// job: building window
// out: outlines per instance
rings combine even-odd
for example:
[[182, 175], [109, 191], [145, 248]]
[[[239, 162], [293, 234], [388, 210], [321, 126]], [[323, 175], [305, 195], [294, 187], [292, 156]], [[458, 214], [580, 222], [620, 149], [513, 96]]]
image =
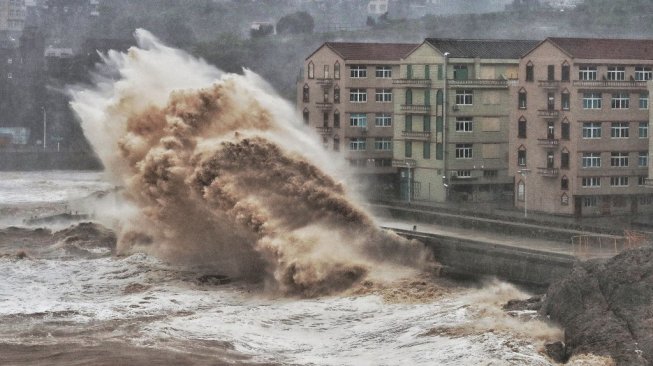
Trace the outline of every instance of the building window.
[[563, 92], [561, 95], [561, 106], [562, 110], [570, 110], [570, 96], [569, 92]]
[[561, 79], [563, 82], [567, 82], [570, 81], [570, 65], [565, 61], [566, 62], [562, 64], [561, 73]]
[[329, 101], [329, 93], [328, 89], [324, 89], [323, 100], [324, 103], [328, 103]]
[[340, 114], [338, 110], [337, 109], [334, 113], [334, 128], [340, 128]]
[[561, 205], [564, 206], [568, 206], [569, 204], [569, 198], [567, 194], [565, 193], [564, 192], [561, 196]]
[[350, 89], [350, 102], [357, 103], [362, 103], [367, 102], [367, 93], [366, 89]]
[[639, 152], [638, 155], [638, 166], [641, 167], [647, 167], [648, 165], [648, 151], [643, 151], [645, 152]]
[[498, 175], [498, 171], [496, 170], [484, 170], [483, 173], [483, 177], [486, 178], [496, 178]]
[[328, 79], [330, 77], [329, 66], [330, 65], [324, 65], [323, 70], [323, 77], [324, 79]]
[[468, 78], [468, 70], [467, 65], [462, 64], [458, 64], [453, 66], [453, 76], [454, 80], [467, 80]]
[[323, 127], [328, 127], [329, 121], [329, 112], [325, 111], [324, 113], [323, 111]]
[[10, 71], [7, 75], [8, 80], [9, 79], [12, 79], [13, 77], [13, 75]]
[[412, 115], [405, 115], [404, 120], [405, 124], [404, 131], [409, 132], [413, 131], [412, 130]]
[[304, 103], [308, 103], [309, 101], [310, 92], [309, 91], [309, 87], [306, 83], [303, 87], [303, 101]]
[[518, 94], [518, 108], [521, 109], [526, 109], [527, 107], [527, 94], [525, 90], [523, 89], [521, 89]]
[[308, 109], [304, 109], [303, 114], [303, 120], [304, 124], [309, 124], [309, 113]]
[[518, 201], [524, 201], [525, 197], [525, 184], [524, 182], [520, 180], [518, 183], [517, 188], [518, 186], [517, 193], [518, 193], [517, 196]]
[[442, 143], [436, 143], [436, 159], [438, 160], [442, 160], [444, 156], [444, 152], [443, 145]]
[[600, 139], [601, 137], [601, 123], [599, 122], [585, 122], [584, 124], [583, 122], [582, 133], [582, 137], [585, 139]]
[[391, 66], [378, 66], [376, 67], [375, 76], [378, 78], [392, 78], [392, 70]]
[[561, 169], [569, 169], [569, 163], [570, 161], [569, 156], [569, 152], [564, 152], [564, 150], [561, 154]]
[[456, 176], [459, 178], [470, 178], [472, 177], [472, 173], [471, 170], [459, 170], [456, 172]]
[[336, 61], [336, 63], [334, 65], [334, 79], [340, 79], [340, 65], [338, 61]]
[[646, 182], [647, 180], [647, 176], [638, 176], [638, 186], [643, 186], [647, 184]]
[[431, 117], [428, 115], [424, 115], [423, 118], [423, 131], [426, 132], [431, 132]]
[[635, 80], [640, 81], [644, 81], [651, 80], [653, 79], [653, 75], [652, 68], [650, 67], [635, 67]]
[[407, 89], [405, 93], [405, 104], [408, 105], [412, 105], [412, 91], [411, 89]]
[[527, 134], [527, 122], [525, 118], [523, 117], [521, 117], [518, 121], [518, 138], [526, 138]]
[[554, 81], [555, 79], [555, 65], [547, 65], [547, 81]]
[[340, 89], [336, 84], [336, 87], [334, 89], [334, 103], [339, 104], [340, 102]]
[[627, 176], [614, 176], [610, 177], [610, 185], [613, 187], [626, 187], [629, 185], [629, 181]]
[[570, 123], [566, 120], [561, 123], [561, 138], [564, 140], [569, 140], [570, 138]]
[[561, 190], [568, 190], [569, 188], [569, 181], [566, 175], [561, 178]]
[[639, 96], [639, 108], [642, 109], [646, 110], [649, 109], [649, 93], [647, 92], [641, 92]]
[[423, 141], [423, 159], [430, 159], [430, 149], [431, 145], [430, 143], [425, 141], [424, 143]]
[[626, 152], [612, 152], [611, 155], [611, 167], [628, 167], [629, 165], [629, 154]]
[[619, 80], [617, 81], [625, 80], [625, 67], [621, 66], [609, 66], [608, 68], [607, 75], [607, 79], [610, 80]]
[[366, 139], [364, 138], [350, 138], [349, 143], [349, 149], [352, 151], [362, 151], [366, 150]]
[[407, 79], [412, 79], [413, 75], [412, 69], [412, 65], [410, 64], [409, 63], [406, 67], [406, 75]]
[[351, 65], [350, 68], [350, 77], [353, 78], [366, 78], [367, 76], [367, 67], [363, 65]]
[[333, 150], [336, 151], [340, 151], [340, 140], [338, 136], [335, 136], [333, 140]]
[[458, 159], [470, 159], [473, 157], [472, 144], [456, 144], [455, 147], [455, 157]]
[[596, 152], [593, 152], [589, 153], [584, 153], [583, 152], [581, 161], [582, 163], [582, 167], [585, 168], [597, 168], [601, 166], [601, 157], [600, 153]]
[[375, 126], [378, 127], [391, 127], [392, 125], [392, 115], [389, 113], [380, 113], [375, 116]]
[[586, 196], [588, 197], [583, 197], [582, 204], [583, 202], [583, 207], [594, 207], [598, 206], [598, 197], [596, 196]]
[[391, 151], [392, 149], [392, 138], [390, 137], [379, 137], [375, 138], [375, 150], [384, 151]]
[[455, 131], [458, 132], [472, 132], [473, 130], [473, 121], [472, 117], [457, 117], [456, 120], [455, 127]]
[[579, 80], [597, 80], [597, 67], [595, 66], [583, 66], [579, 67]]
[[600, 177], [582, 177], [581, 182], [582, 187], [585, 188], [597, 188], [601, 186], [601, 181]]
[[611, 137], [614, 138], [628, 138], [629, 136], [629, 123], [627, 122], [615, 122], [611, 123]]
[[384, 102], [384, 103], [388, 102], [392, 102], [392, 90], [390, 89], [376, 89], [376, 91], [375, 98], [376, 102]]
[[600, 93], [593, 92], [591, 93], [583, 93], [583, 108], [586, 109], [601, 109], [602, 107], [602, 94]]
[[350, 127], [367, 127], [367, 115], [364, 113], [354, 113], [350, 114]]
[[405, 141], [404, 146], [405, 144], [405, 157], [408, 158], [412, 157], [412, 142], [410, 141]]
[[526, 66], [526, 76], [525, 78], [527, 82], [533, 82], [534, 80], [534, 66], [530, 60]]
[[526, 150], [518, 150], [517, 162], [518, 166], [526, 166], [527, 164], [527, 154]]
[[472, 105], [473, 103], [473, 91], [471, 90], [456, 90], [455, 101], [457, 106], [458, 105]]
[[647, 122], [640, 122], [639, 125], [638, 129], [638, 133], [640, 138], [648, 138], [648, 129], [649, 123]]
[[313, 79], [314, 77], [314, 65], [312, 61], [308, 63], [308, 77], [309, 79]]
[[653, 204], [653, 196], [647, 195], [649, 196], [640, 196], [639, 199], [639, 204], [642, 205], [649, 205]]
[[629, 107], [629, 103], [630, 99], [629, 97], [629, 93], [624, 92], [621, 92], [617, 93], [613, 93], [612, 95], [611, 106], [612, 109], [628, 109]]

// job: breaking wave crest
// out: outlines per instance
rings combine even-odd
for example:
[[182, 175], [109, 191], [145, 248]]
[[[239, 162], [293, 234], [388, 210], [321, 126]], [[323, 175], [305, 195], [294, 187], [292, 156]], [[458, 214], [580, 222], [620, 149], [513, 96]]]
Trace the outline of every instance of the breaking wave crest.
[[73, 90], [73, 108], [81, 119], [83, 128], [115, 183], [124, 187], [123, 196], [132, 207], [113, 217], [120, 252], [144, 250], [174, 261], [214, 266], [227, 275], [266, 281], [268, 288], [286, 294], [314, 296], [345, 290], [365, 278], [381, 276], [384, 266], [424, 268], [430, 260], [422, 245], [378, 229], [371, 218], [356, 204], [342, 182], [336, 179], [344, 169], [338, 158], [323, 151], [314, 137], [304, 131], [291, 106], [281, 98], [257, 75], [245, 69], [244, 75], [226, 74], [180, 51], [164, 46], [146, 31], [138, 30], [136, 35], [139, 46], [130, 49], [126, 54], [111, 52], [106, 55], [95, 88]]

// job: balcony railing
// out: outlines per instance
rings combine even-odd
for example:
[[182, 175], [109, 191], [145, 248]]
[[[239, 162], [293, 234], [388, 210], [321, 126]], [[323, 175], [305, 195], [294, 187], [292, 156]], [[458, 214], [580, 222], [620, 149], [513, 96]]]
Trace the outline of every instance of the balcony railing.
[[402, 131], [402, 137], [403, 137], [407, 139], [418, 140], [429, 140], [431, 136], [431, 132], [429, 131]]
[[551, 110], [547, 109], [545, 110], [538, 110], [538, 116], [547, 119], [554, 119], [559, 117], [560, 111], [556, 110]]
[[653, 187], [653, 180], [652, 178], [648, 178], [645, 180], [645, 184], [650, 187]]
[[559, 174], [559, 169], [557, 168], [544, 168], [538, 167], [538, 174], [544, 177], [557, 177]]
[[556, 89], [560, 87], [561, 82], [557, 80], [540, 80], [539, 82], [539, 86], [548, 89]]
[[409, 87], [430, 87], [431, 83], [431, 79], [395, 79], [392, 81], [393, 85], [397, 85]]
[[392, 166], [398, 168], [415, 168], [416, 166], [416, 160], [414, 159], [393, 159], [392, 162]]
[[502, 79], [470, 79], [462, 80], [448, 79], [449, 86], [454, 87], [460, 87], [483, 88], [507, 88], [509, 84], [508, 80]]
[[327, 78], [317, 78], [316, 80], [316, 84], [327, 87], [332, 85], [333, 83], [333, 79]]
[[324, 126], [318, 126], [320, 127], [316, 127], [317, 132], [322, 135], [327, 135], [332, 133], [333, 131], [332, 127]]
[[331, 110], [333, 107], [333, 103], [327, 102], [318, 102], [317, 101], [316, 106], [319, 110]]
[[409, 105], [401, 105], [401, 111], [410, 112], [425, 113], [429, 113], [432, 106], [428, 105], [417, 105], [411, 104]]
[[647, 81], [629, 80], [573, 80], [573, 86], [577, 87], [581, 87], [602, 88], [600, 87], [609, 88], [621, 87], [628, 88], [647, 88]]
[[538, 139], [538, 145], [543, 146], [549, 148], [555, 148], [559, 147], [559, 139], [552, 139], [546, 138], [544, 139]]

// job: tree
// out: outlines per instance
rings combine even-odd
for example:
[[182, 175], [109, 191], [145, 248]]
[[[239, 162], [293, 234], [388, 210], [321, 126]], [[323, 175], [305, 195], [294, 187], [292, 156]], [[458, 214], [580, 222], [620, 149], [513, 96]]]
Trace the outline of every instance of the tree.
[[278, 34], [291, 34], [312, 33], [314, 28], [314, 20], [312, 16], [306, 12], [302, 11], [292, 13], [284, 16], [278, 21], [276, 29]]

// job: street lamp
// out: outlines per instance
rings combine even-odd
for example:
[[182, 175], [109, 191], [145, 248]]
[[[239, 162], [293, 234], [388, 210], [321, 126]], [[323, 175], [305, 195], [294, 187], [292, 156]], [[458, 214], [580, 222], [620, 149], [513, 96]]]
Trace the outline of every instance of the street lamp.
[[46, 150], [47, 144], [46, 145], [47, 138], [46, 134], [47, 130], [47, 116], [45, 107], [43, 105], [42, 109], [43, 113], [43, 149]]
[[523, 182], [524, 206], [524, 218], [527, 218], [527, 204], [526, 185], [526, 177], [530, 171], [530, 169], [522, 169], [518, 170], [518, 172], [522, 177], [523, 178]]

